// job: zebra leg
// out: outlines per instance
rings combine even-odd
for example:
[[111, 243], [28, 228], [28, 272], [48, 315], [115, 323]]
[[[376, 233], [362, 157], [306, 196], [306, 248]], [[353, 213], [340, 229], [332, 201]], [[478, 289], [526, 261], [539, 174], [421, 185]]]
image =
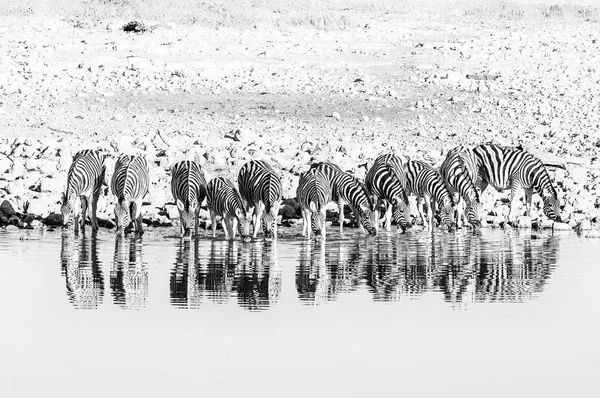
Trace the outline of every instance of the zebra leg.
[[519, 185], [515, 182], [513, 181], [511, 185], [511, 189], [509, 197], [509, 210], [508, 215], [506, 219], [506, 225], [512, 225], [514, 222], [514, 214], [515, 202], [517, 198], [517, 193]]
[[434, 221], [435, 205], [434, 200], [432, 196], [429, 196], [428, 201], [428, 215], [429, 231], [433, 231]]
[[214, 238], [216, 237], [217, 219], [217, 215], [211, 208], [210, 213], [211, 221], [212, 237]]
[[531, 188], [525, 188], [524, 191], [525, 191], [526, 211], [526, 215], [529, 217], [531, 217], [531, 207], [532, 201], [533, 189]]
[[84, 196], [80, 197], [81, 201], [81, 205], [80, 220], [79, 220], [82, 233], [85, 233], [85, 224], [88, 207], [88, 201], [86, 197]]
[[228, 217], [226, 216], [224, 216], [221, 221], [222, 227], [223, 228], [226, 239], [230, 240], [229, 227], [230, 221]]
[[361, 217], [358, 211], [354, 206], [350, 205], [350, 207], [361, 232], [361, 233], [365, 233], [365, 230], [361, 222]]
[[259, 230], [260, 230], [262, 219], [262, 213], [263, 215], [265, 205], [261, 202], [260, 202], [254, 207], [253, 222], [254, 227], [253, 234], [253, 238], [256, 238]]
[[94, 192], [92, 195], [91, 212], [90, 217], [93, 231], [98, 231], [99, 227], [96, 215], [97, 211], [97, 205], [99, 198], [100, 192], [98, 189], [98, 192]]
[[199, 232], [199, 217], [200, 207], [200, 203], [198, 203], [198, 205], [195, 211], [194, 218], [194, 235], [197, 236], [198, 236]]
[[231, 219], [230, 217], [230, 239], [235, 239], [237, 231], [238, 225], [238, 221], [236, 217], [232, 217]]
[[385, 217], [385, 230], [388, 232], [392, 231], [391, 230], [391, 223], [392, 219], [393, 207], [392, 203], [389, 200], [387, 203]]
[[277, 202], [276, 202], [271, 210], [272, 212], [273, 210], [274, 218], [274, 227], [273, 225], [274, 240], [278, 239], [277, 238], [277, 232], [278, 228], [277, 219], [279, 213], [279, 209], [281, 202], [279, 201]]
[[306, 236], [306, 230], [308, 225], [307, 218], [307, 210], [303, 208], [301, 208], [301, 211], [303, 223], [302, 235], [303, 237]]
[[344, 211], [344, 203], [340, 200], [338, 203], [338, 209], [339, 213], [338, 217], [339, 223], [339, 232], [342, 233], [343, 229]]

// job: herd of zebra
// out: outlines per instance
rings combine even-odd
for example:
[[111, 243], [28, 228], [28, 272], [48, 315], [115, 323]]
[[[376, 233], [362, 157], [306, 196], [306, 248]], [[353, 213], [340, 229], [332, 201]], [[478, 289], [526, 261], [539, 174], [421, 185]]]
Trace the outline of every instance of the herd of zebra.
[[[519, 148], [483, 144], [472, 148], [460, 146], [449, 151], [438, 170], [422, 161], [404, 160], [390, 153], [379, 156], [367, 172], [364, 182], [332, 163], [326, 162], [313, 163], [300, 177], [296, 193], [303, 220], [303, 236], [325, 237], [326, 206], [333, 201], [339, 206], [339, 227], [342, 232], [345, 204], [349, 205], [362, 232], [377, 235], [382, 220], [386, 230], [390, 231], [393, 220], [403, 232], [411, 226], [409, 196], [416, 195], [418, 213], [429, 231], [434, 227], [434, 212], [438, 213], [440, 225], [452, 231], [466, 223], [473, 228], [480, 228], [481, 195], [489, 184], [499, 191], [510, 189], [510, 207], [505, 221], [514, 221], [514, 203], [518, 189], [525, 189], [526, 214], [530, 215], [532, 196], [534, 192], [542, 197], [544, 214], [551, 220], [560, 222], [560, 203], [545, 166], [538, 158]], [[200, 208], [205, 199], [211, 217], [213, 238], [216, 234], [217, 222], [221, 221], [226, 238], [234, 239], [238, 231], [243, 241], [255, 238], [262, 226], [264, 237], [271, 240], [277, 237], [277, 218], [282, 199], [282, 184], [279, 176], [266, 161], [252, 160], [244, 164], [239, 171], [237, 185], [225, 178], [217, 177], [206, 183], [202, 168], [197, 161], [184, 160], [176, 163], [171, 169], [171, 191], [180, 215], [180, 228], [182, 236], [198, 235]], [[82, 150], [75, 155], [68, 173], [66, 190], [60, 202], [64, 228], [74, 224], [75, 232], [84, 227], [89, 204], [92, 228], [97, 231], [96, 206], [105, 177], [105, 155], [95, 150]], [[148, 164], [143, 156], [123, 155], [117, 159], [110, 186], [117, 200], [114, 211], [118, 233], [131, 230], [143, 233], [141, 208], [142, 200], [148, 192], [150, 183]]]

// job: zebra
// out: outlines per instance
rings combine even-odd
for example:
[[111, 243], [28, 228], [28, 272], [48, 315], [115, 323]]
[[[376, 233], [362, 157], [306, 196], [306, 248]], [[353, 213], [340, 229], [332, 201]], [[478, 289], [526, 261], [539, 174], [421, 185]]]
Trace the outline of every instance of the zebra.
[[509, 212], [506, 218], [507, 224], [513, 221], [513, 204], [518, 189], [523, 188], [525, 192], [526, 210], [526, 215], [530, 216], [532, 196], [534, 192], [541, 196], [543, 203], [543, 212], [551, 221], [562, 222], [560, 214], [560, 203], [556, 191], [551, 182], [550, 177], [542, 161], [526, 151], [519, 149], [489, 144], [477, 145], [473, 150], [477, 163], [478, 175], [477, 184], [482, 194], [489, 184], [499, 191], [511, 189], [509, 197], [510, 203]]
[[377, 231], [375, 227], [377, 223], [375, 207], [370, 198], [364, 184], [348, 173], [343, 171], [340, 167], [332, 163], [326, 162], [312, 163], [309, 169], [316, 169], [323, 173], [329, 182], [332, 191], [331, 200], [338, 204], [340, 233], [343, 231], [343, 223], [344, 215], [343, 208], [344, 204], [348, 204], [351, 208], [362, 232], [366, 230], [369, 234], [376, 235]]
[[[372, 198], [373, 202], [378, 205], [381, 201], [385, 208], [385, 227], [386, 231], [390, 231], [392, 218], [395, 220], [398, 226], [403, 232], [410, 227], [409, 218], [410, 220], [408, 197], [405, 190], [406, 184], [406, 173], [401, 160], [396, 156], [391, 154], [387, 154], [377, 157], [374, 163], [368, 171], [365, 180], [365, 185]], [[375, 228], [379, 229], [379, 206], [376, 207], [376, 219]]]
[[471, 226], [476, 229], [481, 227], [479, 212], [481, 207], [480, 195], [476, 187], [477, 173], [477, 161], [473, 151], [463, 146], [459, 146], [450, 150], [446, 156], [440, 167], [440, 173], [448, 190], [453, 197], [456, 209], [456, 219], [457, 227], [462, 227], [463, 219], [463, 213]]
[[[76, 153], [68, 172], [66, 189], [61, 198], [61, 211], [63, 228], [68, 227], [74, 223], [74, 231], [77, 235], [80, 225], [83, 232], [85, 232], [85, 220], [88, 208], [91, 201], [91, 210], [90, 215], [93, 232], [98, 230], [98, 222], [96, 216], [97, 204], [105, 176], [105, 167], [104, 163], [106, 155], [102, 154], [96, 150], [83, 150]], [[80, 202], [80, 212], [76, 203]]]
[[149, 187], [149, 170], [147, 162], [143, 156], [121, 155], [118, 159], [115, 165], [115, 170], [111, 180], [111, 188], [112, 192], [117, 198], [117, 202], [115, 205], [115, 216], [117, 229], [117, 233], [121, 234], [134, 222], [134, 228], [140, 235], [143, 234], [141, 206], [143, 197], [148, 193]]
[[177, 163], [171, 168], [171, 190], [179, 212], [180, 218], [180, 231], [183, 236], [190, 236], [193, 228], [194, 234], [198, 236], [199, 216], [200, 207], [206, 196], [206, 183], [203, 171], [199, 163], [195, 161], [185, 160]]
[[250, 240], [250, 225], [252, 220], [250, 214], [247, 213], [242, 199], [237, 189], [231, 181], [221, 177], [211, 179], [207, 186], [207, 206], [209, 209], [212, 222], [212, 227], [213, 239], [216, 235], [217, 222], [220, 218], [227, 239], [235, 239], [237, 228], [241, 237], [244, 242]]
[[296, 193], [298, 202], [301, 208], [303, 224], [302, 236], [307, 236], [309, 240], [311, 235], [311, 229], [315, 234], [316, 238], [325, 238], [325, 228], [326, 208], [331, 199], [331, 188], [329, 182], [324, 174], [320, 171], [316, 169], [312, 169], [301, 174]]
[[246, 211], [249, 213], [253, 210], [253, 238], [256, 238], [259, 229], [262, 221], [263, 232], [266, 239], [277, 239], [277, 218], [280, 205], [282, 201], [282, 185], [280, 179], [271, 166], [264, 161], [260, 160], [252, 160], [243, 165], [238, 175], [238, 181], [239, 191], [242, 197], [247, 203]]
[[[447, 227], [449, 231], [455, 230], [454, 215], [454, 202], [439, 172], [429, 165], [421, 161], [412, 160], [407, 162], [406, 166], [407, 176], [407, 195], [417, 195], [417, 208], [424, 223], [430, 232], [433, 228], [434, 211], [436, 207], [439, 211], [441, 219], [441, 224]], [[427, 211], [423, 211], [425, 203], [427, 206]]]

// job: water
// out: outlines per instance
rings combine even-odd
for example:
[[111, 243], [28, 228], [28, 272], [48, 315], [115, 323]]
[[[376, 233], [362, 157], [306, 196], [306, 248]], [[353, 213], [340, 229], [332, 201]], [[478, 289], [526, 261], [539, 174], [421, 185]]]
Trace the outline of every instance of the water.
[[57, 232], [0, 232], [0, 295], [3, 323], [0, 351], [0, 394], [11, 397], [48, 395], [85, 396], [164, 394], [204, 392], [269, 396], [396, 396], [401, 393], [427, 397], [435, 393], [496, 396], [534, 394], [591, 396], [595, 388], [594, 378], [600, 368], [600, 347], [598, 340], [600, 306], [596, 293], [600, 280], [600, 269], [596, 257], [598, 242], [573, 235], [485, 230], [480, 234], [436, 232], [433, 236], [421, 231], [366, 237], [352, 230], [341, 236], [333, 231], [325, 243], [307, 242], [286, 229], [278, 242], [255, 241], [247, 243], [217, 239], [182, 240], [174, 236], [116, 237], [107, 233], [74, 237]]

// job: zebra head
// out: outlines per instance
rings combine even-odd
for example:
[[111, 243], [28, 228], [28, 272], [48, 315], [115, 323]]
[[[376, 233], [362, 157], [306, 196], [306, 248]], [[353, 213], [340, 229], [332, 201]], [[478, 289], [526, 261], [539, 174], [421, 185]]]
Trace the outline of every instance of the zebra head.
[[358, 210], [359, 216], [359, 221], [364, 228], [368, 233], [372, 235], [376, 235], [377, 231], [376, 226], [378, 225], [377, 214], [374, 210], [372, 206], [371, 207], [364, 205], [360, 205]]
[[560, 202], [555, 193], [550, 192], [545, 190], [542, 195], [543, 203], [543, 211], [546, 216], [553, 221], [558, 222], [562, 222], [562, 219], [560, 215]]
[[235, 215], [237, 219], [238, 223], [238, 231], [241, 237], [242, 241], [246, 242], [251, 240], [250, 236], [250, 229], [252, 221], [252, 215], [247, 213], [243, 208], [237, 208], [235, 211]]
[[325, 237], [325, 223], [326, 217], [325, 213], [324, 208], [318, 209], [314, 201], [311, 201], [309, 206], [311, 211], [311, 227], [316, 239], [320, 239]]
[[129, 207], [127, 205], [127, 201], [124, 200], [124, 198], [120, 198], [114, 208], [116, 226], [117, 230], [117, 234], [122, 235], [125, 231], [125, 229], [129, 227], [131, 222], [130, 211]]
[[440, 204], [439, 213], [441, 220], [441, 225], [447, 227], [449, 232], [452, 232], [456, 230], [456, 226], [454, 214], [454, 204], [451, 198], [449, 196], [443, 199]]
[[465, 214], [469, 223], [473, 228], [478, 229], [481, 227], [481, 222], [479, 218], [480, 209], [481, 205], [480, 201], [476, 200], [466, 200]]
[[410, 206], [408, 201], [402, 200], [397, 200], [392, 203], [393, 209], [393, 218], [396, 223], [398, 227], [402, 229], [402, 232], [406, 232], [407, 229], [411, 227], [410, 221]]
[[61, 200], [62, 227], [65, 228], [72, 225], [74, 219], [77, 215], [76, 213], [78, 209], [76, 205], [76, 199], [78, 198], [71, 196], [69, 199], [66, 194], [62, 192]]
[[191, 236], [192, 231], [195, 226], [195, 214], [197, 210], [198, 206], [198, 202], [194, 200], [186, 204], [182, 200], [177, 199], [177, 206], [179, 211], [181, 227], [184, 233], [184, 236]]
[[275, 209], [279, 207], [273, 206], [264, 211], [262, 218], [262, 224], [264, 236], [266, 239], [271, 240], [275, 238], [276, 221], [277, 215]]

